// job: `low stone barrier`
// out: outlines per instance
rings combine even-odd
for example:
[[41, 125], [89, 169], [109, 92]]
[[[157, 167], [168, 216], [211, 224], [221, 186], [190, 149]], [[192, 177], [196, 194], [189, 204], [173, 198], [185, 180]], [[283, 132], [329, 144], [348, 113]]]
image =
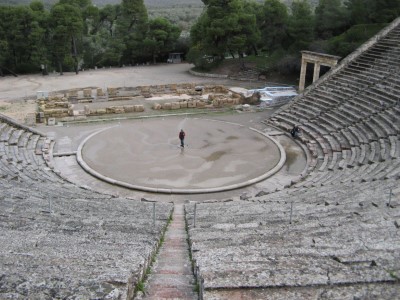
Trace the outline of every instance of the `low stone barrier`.
[[123, 106], [112, 106], [104, 108], [94, 109], [89, 109], [91, 110], [85, 112], [86, 115], [90, 115], [92, 116], [96, 115], [113, 114], [133, 113], [134, 112], [144, 112], [145, 110], [144, 106], [142, 105], [127, 105]]
[[191, 69], [190, 68], [189, 73], [191, 73], [193, 75], [197, 76], [213, 78], [228, 78], [228, 75], [222, 74], [217, 74], [207, 73], [197, 72]]

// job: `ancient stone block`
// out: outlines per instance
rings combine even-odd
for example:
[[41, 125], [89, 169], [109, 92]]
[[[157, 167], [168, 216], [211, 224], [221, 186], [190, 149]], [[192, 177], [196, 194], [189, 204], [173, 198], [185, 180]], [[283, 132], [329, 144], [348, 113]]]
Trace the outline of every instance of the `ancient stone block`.
[[159, 110], [162, 109], [162, 105], [158, 103], [154, 103], [153, 105], [153, 109], [155, 110]]
[[173, 110], [180, 109], [180, 103], [178, 102], [172, 102], [171, 105], [171, 109]]
[[241, 104], [241, 98], [234, 98], [233, 101], [233, 105], [236, 105]]
[[172, 109], [171, 108], [171, 103], [164, 103], [163, 105], [163, 109], [168, 110]]
[[190, 108], [195, 108], [196, 106], [196, 101], [195, 100], [191, 100], [187, 102], [187, 107]]
[[101, 89], [103, 88], [97, 88], [96, 93], [98, 97], [101, 97], [105, 95], [103, 90]]
[[109, 107], [107, 107], [106, 110], [107, 114], [110, 114], [115, 113], [115, 107], [113, 106]]
[[74, 110], [73, 113], [74, 117], [75, 116], [85, 115], [84, 110]]
[[116, 88], [108, 87], [107, 89], [108, 95], [109, 97], [113, 97], [117, 96], [117, 90]]
[[143, 105], [134, 105], [134, 108], [135, 112], [143, 112], [145, 110]]
[[212, 102], [213, 106], [216, 107], [221, 107], [222, 105], [221, 101], [219, 100], [221, 99], [214, 99]]
[[187, 108], [188, 106], [188, 102], [186, 101], [181, 101], [180, 103], [179, 101], [180, 107], [181, 108]]
[[214, 91], [216, 93], [221, 93], [225, 94], [228, 93], [228, 89], [224, 86], [218, 85], [219, 86], [215, 86]]
[[177, 89], [177, 84], [171, 84], [170, 83], [169, 88], [171, 91], [176, 91]]
[[83, 92], [83, 96], [84, 98], [88, 98], [92, 97], [92, 90], [90, 89], [84, 89]]
[[78, 96], [78, 91], [76, 90], [72, 90], [68, 92], [68, 98], [77, 98]]
[[196, 107], [199, 108], [204, 108], [206, 104], [204, 101], [202, 101], [198, 100], [197, 102], [196, 100]]
[[103, 115], [101, 114], [106, 114], [107, 112], [108, 111], [104, 108], [100, 109], [98, 109], [96, 110], [96, 114]]
[[125, 112], [123, 107], [122, 106], [120, 107], [115, 107], [114, 113], [115, 112], [117, 114], [121, 114]]
[[90, 109], [88, 105], [85, 105], [84, 108], [84, 113], [85, 115], [89, 115], [90, 113]]
[[123, 107], [124, 111], [127, 113], [135, 112], [135, 108], [134, 105], [126, 105], [124, 106]]
[[51, 117], [47, 119], [47, 124], [48, 126], [52, 126], [56, 125], [56, 119], [53, 117]]

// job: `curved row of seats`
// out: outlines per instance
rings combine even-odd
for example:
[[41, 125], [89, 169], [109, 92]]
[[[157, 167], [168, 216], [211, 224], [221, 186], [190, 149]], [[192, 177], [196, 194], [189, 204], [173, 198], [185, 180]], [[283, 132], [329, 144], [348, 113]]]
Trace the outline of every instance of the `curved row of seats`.
[[[307, 146], [313, 158], [309, 163], [309, 176], [300, 178], [294, 182], [296, 187], [323, 184], [336, 183], [348, 180], [355, 180], [368, 181], [387, 178], [397, 175], [399, 170], [400, 145], [400, 43], [395, 38], [399, 35], [399, 25], [377, 43], [350, 62], [315, 88], [310, 90], [266, 121], [288, 132], [295, 124], [300, 126], [302, 130], [300, 141]], [[362, 175], [357, 177], [357, 169]]]
[[307, 172], [297, 179], [288, 187], [276, 192], [260, 191], [255, 195], [241, 197], [244, 201], [187, 204], [185, 208], [192, 254], [204, 298], [217, 299], [400, 299], [400, 183], [400, 17], [365, 51], [348, 59], [289, 104], [281, 108], [266, 122], [288, 133], [296, 125], [300, 125], [302, 133], [298, 139], [310, 152]]
[[0, 298], [13, 299], [119, 299], [132, 298], [137, 284], [141, 281], [154, 254], [172, 211], [172, 204], [157, 203], [155, 207], [156, 218], [153, 222], [153, 204], [99, 193], [81, 188], [68, 182], [56, 174], [46, 162], [52, 142], [35, 131], [13, 122], [6, 117], [0, 116], [0, 245]]
[[[331, 185], [306, 189], [289, 189], [258, 197], [253, 197], [246, 202], [240, 201], [206, 203], [186, 204], [186, 216], [188, 224], [192, 255], [195, 261], [198, 275], [201, 280], [205, 300], [209, 298], [221, 299], [221, 293], [225, 295], [225, 299], [237, 297], [241, 292], [248, 296], [256, 292], [258, 299], [319, 299], [328, 291], [333, 294], [328, 299], [367, 299], [371, 298], [370, 287], [379, 295], [378, 299], [394, 299], [400, 297], [400, 290], [397, 277], [400, 271], [400, 239], [398, 235], [400, 228], [400, 190], [397, 186], [399, 180], [390, 179], [383, 182], [360, 183], [355, 186], [351, 183], [342, 184], [340, 189]], [[388, 193], [392, 187], [392, 200], [390, 200]]]

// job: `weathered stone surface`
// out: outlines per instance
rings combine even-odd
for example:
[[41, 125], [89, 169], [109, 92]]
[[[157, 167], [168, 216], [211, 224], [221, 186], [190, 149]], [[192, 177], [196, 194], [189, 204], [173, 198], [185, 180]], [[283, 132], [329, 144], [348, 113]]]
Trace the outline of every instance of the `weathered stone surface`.
[[108, 95], [109, 97], [113, 97], [117, 96], [117, 88], [112, 87], [108, 87], [107, 90]]
[[76, 90], [70, 90], [68, 93], [68, 98], [77, 98], [78, 96], [78, 91]]
[[196, 100], [196, 107], [199, 108], [204, 108], [206, 104], [204, 101], [202, 101], [198, 100], [197, 102]]
[[154, 103], [153, 108], [155, 110], [159, 110], [163, 108], [161, 104], [157, 103]]
[[171, 103], [164, 103], [163, 105], [163, 109], [167, 110], [171, 110]]
[[[0, 218], [1, 222], [0, 249], [0, 298], [17, 299], [119, 299], [132, 298], [134, 287], [144, 274], [172, 209], [171, 204], [157, 203], [156, 223], [153, 227], [153, 204], [98, 193], [78, 187], [65, 181], [45, 166], [44, 157], [48, 157], [52, 143], [50, 139], [45, 140], [37, 135], [30, 133], [28, 142], [29, 148], [11, 146], [14, 135], [9, 135], [10, 145], [4, 145], [7, 156], [16, 155], [19, 150], [25, 154], [18, 157], [19, 164], [26, 166], [23, 174], [7, 166], [10, 178], [0, 176]], [[6, 159], [0, 161], [0, 170], [4, 171]], [[35, 168], [27, 160], [28, 156], [34, 158]], [[8, 124], [1, 127], [11, 128]], [[36, 155], [36, 151], [45, 155]]]
[[125, 105], [123, 106], [124, 112], [128, 113], [135, 112], [135, 108], [134, 105]]
[[143, 112], [145, 110], [143, 105], [134, 105], [134, 108], [135, 112]]
[[180, 109], [180, 103], [178, 102], [172, 102], [171, 105], [171, 109], [174, 110]]
[[[320, 286], [332, 291], [332, 295], [338, 295], [338, 290], [332, 286], [346, 285], [347, 289], [342, 291], [341, 298], [350, 298], [354, 295], [365, 295], [366, 287], [383, 284], [388, 290], [388, 299], [400, 297], [400, 288], [394, 288], [400, 269], [400, 243], [392, 238], [398, 230], [393, 224], [394, 220], [379, 208], [371, 204], [379, 201], [383, 191], [393, 185], [393, 181], [362, 184], [341, 186], [339, 192], [337, 187], [321, 187], [300, 193], [295, 190], [290, 192], [274, 193], [266, 195], [258, 194], [256, 199], [258, 203], [239, 201], [224, 203], [198, 203], [196, 211], [196, 228], [193, 228], [193, 205], [186, 206], [192, 252], [204, 284], [205, 294], [219, 295], [215, 288], [226, 289], [228, 294], [230, 289], [258, 287], [276, 290], [277, 299], [284, 299], [300, 286], [307, 287], [306, 293], [314, 291], [309, 287]], [[390, 216], [400, 215], [400, 203], [398, 198], [392, 205]], [[325, 206], [326, 199], [337, 199], [338, 204]], [[368, 197], [358, 191], [369, 188]], [[293, 200], [294, 204], [291, 218], [291, 204]], [[285, 290], [277, 290], [282, 286], [286, 286]], [[386, 271], [391, 267], [392, 273]], [[245, 199], [251, 201], [251, 197]]]
[[90, 89], [84, 89], [83, 92], [83, 97], [86, 98], [91, 98], [92, 96], [92, 90]]
[[97, 88], [96, 91], [97, 96], [100, 97], [101, 97], [105, 96], [105, 94], [102, 88]]
[[196, 101], [194, 100], [189, 100], [187, 103], [188, 108], [195, 108], [196, 106]]

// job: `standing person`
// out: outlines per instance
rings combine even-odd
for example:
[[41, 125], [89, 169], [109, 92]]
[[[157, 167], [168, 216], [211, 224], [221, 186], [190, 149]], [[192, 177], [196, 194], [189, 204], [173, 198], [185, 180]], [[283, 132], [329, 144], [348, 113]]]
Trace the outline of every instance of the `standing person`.
[[179, 133], [179, 137], [181, 144], [182, 149], [184, 147], [184, 143], [185, 133], [182, 128], [181, 131]]

